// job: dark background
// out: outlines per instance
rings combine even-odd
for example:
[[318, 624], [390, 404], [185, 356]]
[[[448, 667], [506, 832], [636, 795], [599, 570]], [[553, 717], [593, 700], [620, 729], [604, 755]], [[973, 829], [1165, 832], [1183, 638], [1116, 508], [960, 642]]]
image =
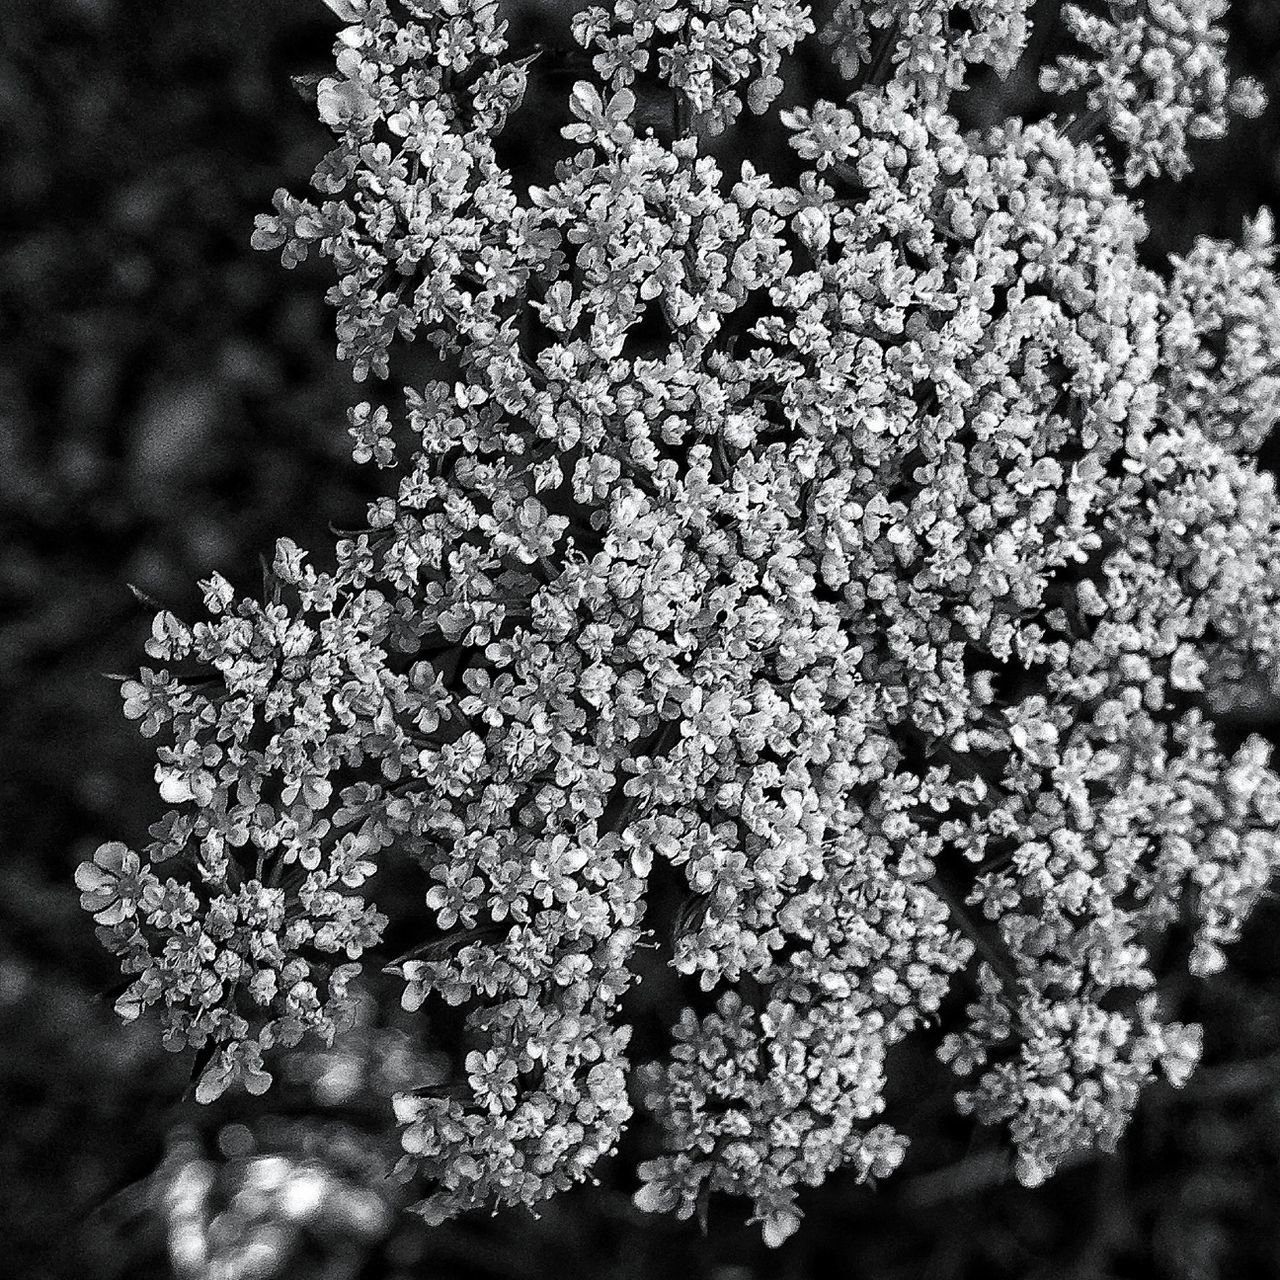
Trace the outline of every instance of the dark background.
[[[893, 1119], [914, 1138], [904, 1170], [878, 1190], [838, 1179], [809, 1197], [804, 1228], [782, 1251], [766, 1252], [734, 1203], [712, 1204], [707, 1228], [643, 1217], [629, 1207], [634, 1150], [601, 1171], [601, 1185], [559, 1198], [536, 1220], [525, 1214], [482, 1215], [429, 1232], [399, 1211], [407, 1193], [386, 1173], [395, 1156], [384, 1104], [399, 1077], [432, 1064], [428, 1032], [371, 984], [362, 1027], [338, 1053], [295, 1052], [272, 1096], [199, 1108], [185, 1096], [190, 1065], [161, 1051], [153, 1026], [122, 1027], [101, 995], [117, 977], [78, 906], [71, 871], [103, 839], [141, 840], [160, 810], [151, 778], [152, 749], [121, 716], [113, 674], [138, 667], [150, 616], [126, 583], [181, 613], [195, 612], [195, 581], [216, 568], [250, 591], [276, 535], [321, 547], [329, 525], [359, 522], [370, 482], [349, 463], [343, 413], [351, 389], [334, 359], [322, 266], [290, 272], [247, 246], [253, 218], [280, 184], [299, 192], [328, 138], [289, 77], [326, 68], [335, 21], [319, 0], [0, 0], [0, 812], [0, 1275], [161, 1278], [526, 1277], [915, 1280], [1280, 1277], [1280, 909], [1269, 901], [1257, 912], [1226, 976], [1179, 990], [1184, 1014], [1206, 1022], [1206, 1065], [1183, 1092], [1153, 1088], [1117, 1157], [1084, 1161], [1034, 1193], [1014, 1185], [997, 1138], [953, 1116], [943, 1073], [906, 1057]], [[1237, 236], [1242, 216], [1280, 202], [1280, 108], [1199, 150], [1193, 178], [1145, 188], [1153, 263], [1203, 233]], [[1263, 78], [1280, 101], [1280, 0], [1234, 0], [1236, 66]], [[964, 107], [972, 119], [998, 116], [1026, 82], [1001, 91], [979, 84]], [[1276, 708], [1262, 700], [1228, 729], [1276, 733]]]

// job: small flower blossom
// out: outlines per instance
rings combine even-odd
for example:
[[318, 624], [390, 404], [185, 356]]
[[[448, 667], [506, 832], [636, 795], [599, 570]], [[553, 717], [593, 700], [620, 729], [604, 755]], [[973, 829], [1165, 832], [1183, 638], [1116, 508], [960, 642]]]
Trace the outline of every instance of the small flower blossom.
[[153, 880], [149, 872], [143, 869], [139, 856], [118, 842], [109, 842], [99, 847], [92, 860], [80, 864], [75, 875], [76, 886], [81, 890], [81, 907], [92, 914], [99, 925], [116, 926], [136, 915], [138, 908]]

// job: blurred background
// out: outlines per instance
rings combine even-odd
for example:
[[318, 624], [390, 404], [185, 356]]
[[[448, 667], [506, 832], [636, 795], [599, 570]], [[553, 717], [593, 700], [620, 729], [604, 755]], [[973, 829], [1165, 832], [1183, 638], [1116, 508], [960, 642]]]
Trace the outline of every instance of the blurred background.
[[[401, 1082], [437, 1071], [428, 1029], [370, 982], [358, 1030], [334, 1049], [291, 1053], [278, 1090], [201, 1109], [186, 1097], [190, 1064], [161, 1051], [153, 1026], [122, 1027], [104, 997], [118, 977], [78, 906], [71, 871], [103, 839], [141, 840], [157, 814], [150, 745], [122, 717], [113, 679], [139, 666], [150, 613], [127, 584], [184, 615], [195, 612], [195, 581], [216, 568], [250, 591], [276, 535], [322, 546], [329, 526], [360, 521], [371, 481], [349, 463], [343, 416], [350, 386], [334, 359], [323, 266], [289, 272], [247, 245], [253, 218], [280, 184], [300, 191], [328, 138], [290, 78], [326, 68], [336, 20], [320, 0], [0, 0], [0, 796], [0, 1273], [24, 1279], [210, 1280], [584, 1277], [731, 1280], [841, 1276], [856, 1280], [1083, 1280], [1149, 1276], [1201, 1280], [1280, 1274], [1280, 908], [1264, 903], [1223, 977], [1179, 991], [1184, 1014], [1206, 1023], [1206, 1065], [1183, 1092], [1152, 1089], [1118, 1156], [1081, 1162], [1035, 1193], [1013, 1185], [997, 1137], [953, 1116], [944, 1073], [904, 1057], [891, 1116], [914, 1140], [904, 1170], [878, 1190], [836, 1180], [808, 1198], [804, 1228], [782, 1251], [765, 1252], [738, 1205], [713, 1203], [706, 1227], [645, 1218], [630, 1207], [635, 1150], [600, 1170], [601, 1184], [554, 1200], [541, 1215], [482, 1215], [428, 1231], [403, 1212], [387, 1100]], [[1243, 216], [1280, 203], [1280, 107], [1201, 150], [1192, 179], [1146, 188], [1152, 262], [1205, 233], [1235, 237]], [[1280, 2], [1232, 0], [1236, 63], [1280, 94]], [[972, 119], [997, 118], [1028, 86], [977, 85], [963, 108]], [[1277, 708], [1261, 697], [1227, 731], [1278, 733]], [[536, 38], [540, 14], [525, 4], [521, 31]]]

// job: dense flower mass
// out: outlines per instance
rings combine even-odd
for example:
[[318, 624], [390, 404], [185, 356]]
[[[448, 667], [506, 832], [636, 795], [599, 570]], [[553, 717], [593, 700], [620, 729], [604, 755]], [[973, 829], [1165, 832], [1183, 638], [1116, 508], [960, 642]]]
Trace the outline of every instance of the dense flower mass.
[[1065, 94], [1083, 92], [1088, 108], [1126, 150], [1125, 177], [1131, 185], [1161, 172], [1182, 178], [1189, 170], [1188, 141], [1224, 136], [1231, 112], [1255, 117], [1265, 106], [1260, 85], [1246, 78], [1232, 80], [1226, 65], [1226, 32], [1221, 24], [1230, 0], [1105, 0], [1100, 4], [1067, 3], [1061, 20], [1080, 51], [1066, 54], [1042, 71], [1041, 82], [1047, 91]]
[[918, 86], [931, 97], [944, 99], [963, 84], [968, 64], [988, 65], [1002, 77], [1011, 74], [1031, 35], [1028, 15], [1033, 0], [837, 0], [821, 37], [831, 48], [838, 70], [849, 79], [857, 77], [867, 68], [892, 64], [897, 80]]
[[[640, 1206], [690, 1216], [711, 1190], [746, 1194], [771, 1243], [799, 1225], [798, 1193], [839, 1169], [881, 1178], [901, 1163], [907, 1142], [882, 1116], [895, 1044], [941, 1016], [941, 1057], [963, 1080], [959, 1109], [1008, 1128], [1021, 1180], [1034, 1185], [1075, 1152], [1114, 1145], [1149, 1080], [1185, 1081], [1200, 1052], [1199, 1028], [1174, 1021], [1158, 985], [1166, 935], [1189, 937], [1191, 972], [1211, 974], [1280, 863], [1280, 783], [1258, 738], [1228, 753], [1212, 721], [1257, 673], [1280, 687], [1280, 502], [1254, 455], [1280, 415], [1280, 305], [1268, 219], [1251, 223], [1241, 246], [1204, 242], [1159, 275], [1138, 262], [1144, 222], [1078, 118], [965, 132], [947, 107], [971, 63], [1009, 73], [1028, 42], [1028, 4], [843, 1], [817, 23], [803, 4], [619, 0], [573, 21], [594, 72], [568, 96], [565, 158], [522, 189], [495, 147], [537, 65], [510, 47], [496, 0], [343, 0], [336, 75], [320, 82], [317, 107], [339, 142], [315, 172], [319, 203], [280, 192], [253, 237], [292, 266], [314, 249], [335, 264], [338, 349], [357, 377], [387, 379], [409, 340], [426, 342], [411, 383], [351, 409], [354, 455], [399, 479], [320, 569], [290, 540], [277, 544], [267, 601], [241, 600], [219, 576], [204, 584], [208, 618], [190, 626], [162, 612], [147, 651], [161, 665], [124, 684], [125, 712], [162, 740], [156, 781], [171, 810], [141, 852], [106, 844], [77, 880], [131, 981], [121, 1013], [160, 1008], [169, 1044], [206, 1052], [199, 1096], [268, 1085], [264, 1052], [343, 1027], [355, 973], [388, 924], [364, 891], [381, 866], [417, 866], [434, 931], [396, 964], [406, 1008], [457, 1008], [456, 1083], [398, 1098], [406, 1173], [421, 1175], [433, 1221], [478, 1204], [532, 1203], [587, 1176], [642, 1102], [665, 1146], [641, 1167]], [[1122, 85], [1115, 63], [1098, 72], [1109, 126], [1136, 148], [1131, 180], [1220, 120], [1221, 42], [1189, 6], [1114, 4], [1128, 39], [1155, 50], [1198, 39], [1217, 62], [1146, 57]], [[726, 172], [710, 140], [748, 107], [764, 113], [781, 91], [785, 57], [817, 27], [856, 82], [845, 102], [816, 100], [779, 111], [800, 177], [784, 183], [748, 163]], [[666, 1057], [641, 1066], [631, 1101], [623, 1001], [653, 945], [687, 984]], [[645, 918], [650, 886], [665, 867], [686, 886], [675, 920]], [[673, 128], [642, 125], [638, 90], [674, 96]], [[1111, 54], [1101, 26], [1069, 8], [1070, 34]], [[1084, 62], [1059, 65], [1057, 88], [1084, 86]]]
[[572, 31], [583, 47], [598, 49], [592, 64], [601, 80], [616, 90], [632, 84], [638, 75], [656, 70], [661, 82], [675, 92], [674, 101], [686, 107], [704, 128], [717, 133], [741, 113], [742, 99], [736, 91], [742, 85], [752, 112], [762, 114], [782, 90], [781, 61], [814, 27], [807, 7], [788, 0], [762, 0], [750, 5], [728, 3], [724, 0], [622, 0], [610, 9], [594, 5], [576, 13]]

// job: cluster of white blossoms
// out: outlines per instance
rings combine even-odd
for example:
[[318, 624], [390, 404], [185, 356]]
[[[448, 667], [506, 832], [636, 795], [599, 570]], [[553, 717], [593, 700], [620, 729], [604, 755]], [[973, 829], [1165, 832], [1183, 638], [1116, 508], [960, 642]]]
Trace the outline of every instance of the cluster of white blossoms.
[[652, 71], [704, 129], [719, 132], [741, 114], [742, 90], [752, 111], [761, 115], [784, 88], [779, 73], [783, 59], [814, 29], [808, 7], [793, 0], [758, 0], [751, 4], [732, 3], [728, 0], [619, 0], [610, 8], [592, 5], [574, 14], [573, 35], [584, 47], [598, 50], [591, 62], [600, 79], [614, 90], [628, 87], [640, 75]]
[[1067, 3], [1060, 19], [1082, 52], [1066, 53], [1041, 71], [1041, 85], [1048, 92], [1063, 94], [1083, 92], [1089, 111], [1125, 149], [1125, 180], [1132, 186], [1146, 177], [1167, 173], [1179, 179], [1191, 169], [1187, 148], [1190, 140], [1222, 138], [1232, 113], [1255, 118], [1266, 106], [1260, 85], [1248, 78], [1232, 79], [1226, 64], [1227, 35], [1221, 23], [1229, 8], [1229, 0], [1096, 0], [1089, 4]]
[[[355, 456], [399, 478], [322, 570], [282, 539], [267, 603], [239, 600], [220, 577], [206, 583], [207, 622], [159, 616], [149, 653], [167, 665], [125, 685], [126, 712], [166, 738], [156, 776], [171, 811], [140, 855], [110, 844], [80, 873], [85, 902], [134, 979], [121, 1010], [160, 1008], [171, 1044], [206, 1050], [200, 1096], [267, 1084], [262, 1051], [341, 1025], [354, 966], [387, 924], [362, 895], [380, 865], [417, 866], [435, 931], [397, 965], [407, 1009], [457, 1008], [456, 1080], [397, 1099], [407, 1172], [421, 1176], [432, 1221], [480, 1204], [531, 1204], [588, 1176], [642, 1101], [664, 1144], [641, 1168], [640, 1206], [690, 1216], [711, 1190], [745, 1194], [773, 1244], [799, 1225], [798, 1193], [838, 1170], [883, 1177], [901, 1162], [907, 1143], [883, 1118], [893, 1046], [926, 1022], [944, 1022], [941, 1056], [964, 1080], [960, 1109], [1006, 1127], [1029, 1185], [1074, 1153], [1114, 1144], [1147, 1081], [1184, 1081], [1199, 1054], [1199, 1030], [1170, 1020], [1156, 985], [1162, 936], [1189, 923], [1191, 971], [1210, 974], [1280, 863], [1280, 783], [1258, 738], [1226, 754], [1211, 721], [1256, 672], [1280, 686], [1280, 501], [1253, 455], [1279, 417], [1280, 307], [1268, 221], [1259, 218], [1240, 247], [1204, 242], [1161, 277], [1138, 263], [1143, 220], [1093, 143], [1050, 121], [966, 135], [946, 107], [968, 61], [1009, 70], [1026, 40], [1025, 4], [970, 3], [954, 31], [942, 2], [840, 5], [857, 60], [881, 26], [897, 72], [887, 85], [781, 112], [801, 177], [783, 184], [748, 163], [725, 173], [707, 136], [777, 96], [781, 59], [814, 25], [802, 4], [637, 3], [584, 11], [573, 30], [594, 52], [596, 79], [573, 86], [562, 134], [572, 150], [539, 185], [520, 190], [494, 147], [535, 68], [508, 44], [496, 0], [345, 0], [337, 75], [319, 84], [319, 109], [339, 143], [316, 171], [319, 204], [281, 192], [253, 238], [295, 264], [313, 248], [336, 266], [339, 355], [385, 379], [411, 339], [426, 340], [411, 384], [350, 411]], [[667, 1057], [643, 1066], [630, 1101], [622, 1001], [653, 938], [687, 985]], [[638, 127], [635, 83], [647, 76], [684, 100], [673, 135]], [[675, 921], [644, 917], [651, 875], [665, 867], [688, 887]]]
[[1000, 77], [1010, 75], [1024, 50], [1030, 34], [1029, 11], [1034, 0], [836, 0], [832, 14], [822, 30], [821, 39], [830, 46], [835, 63], [840, 73], [851, 80], [889, 64], [900, 82], [912, 83], [927, 94], [944, 99], [951, 92], [963, 88], [966, 71], [973, 65], [989, 65]]

